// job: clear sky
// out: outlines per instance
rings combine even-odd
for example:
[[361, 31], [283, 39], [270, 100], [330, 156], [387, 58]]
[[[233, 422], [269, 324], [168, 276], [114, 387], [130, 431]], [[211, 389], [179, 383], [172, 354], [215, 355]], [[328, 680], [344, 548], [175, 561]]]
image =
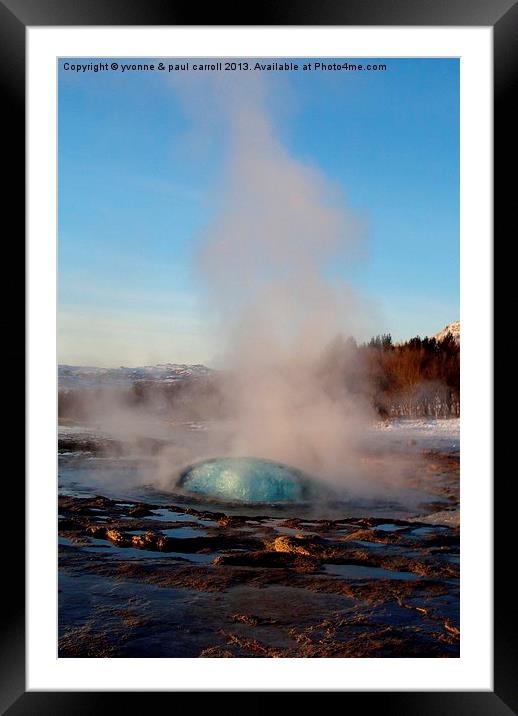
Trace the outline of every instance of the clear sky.
[[[59, 238], [59, 362], [64, 363], [109, 366], [172, 362], [202, 362], [210, 365], [219, 354], [217, 340], [206, 324], [194, 265], [203, 232], [214, 212], [213, 199], [225, 160], [226, 134], [204, 105], [203, 85], [185, 102], [186, 73], [182, 79], [183, 91], [168, 72], [66, 72], [61, 59], [59, 71]], [[270, 111], [279, 139], [293, 157], [314, 167], [342, 188], [349, 205], [367, 227], [366, 251], [359, 262], [335, 267], [336, 272], [351, 282], [374, 310], [376, 332], [390, 332], [395, 340], [434, 334], [459, 316], [459, 64], [457, 59], [387, 59], [362, 62], [387, 62], [386, 72], [284, 72], [260, 73], [269, 93]]]

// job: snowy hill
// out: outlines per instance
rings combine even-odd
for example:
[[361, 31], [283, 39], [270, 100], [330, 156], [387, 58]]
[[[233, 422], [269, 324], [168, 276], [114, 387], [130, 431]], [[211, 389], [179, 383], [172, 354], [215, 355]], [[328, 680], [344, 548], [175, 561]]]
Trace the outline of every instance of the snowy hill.
[[197, 378], [206, 376], [212, 373], [212, 370], [201, 364], [190, 365], [186, 364], [174, 364], [169, 363], [132, 368], [122, 366], [118, 368], [106, 368], [64, 365], [58, 365], [58, 380], [60, 388], [75, 388], [98, 387], [112, 385], [126, 386], [139, 381], [169, 383], [188, 378]]
[[457, 344], [460, 344], [460, 321], [454, 321], [446, 326], [445, 328], [433, 336], [435, 338], [439, 341], [445, 338], [448, 333], [451, 333]]

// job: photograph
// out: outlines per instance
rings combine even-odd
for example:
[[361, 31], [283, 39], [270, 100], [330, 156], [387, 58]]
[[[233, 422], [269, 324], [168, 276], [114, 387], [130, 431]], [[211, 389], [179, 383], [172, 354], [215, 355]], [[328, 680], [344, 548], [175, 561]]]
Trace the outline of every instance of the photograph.
[[58, 57], [57, 62], [57, 480], [49, 483], [57, 504], [58, 658], [460, 658], [460, 621], [460, 57]]

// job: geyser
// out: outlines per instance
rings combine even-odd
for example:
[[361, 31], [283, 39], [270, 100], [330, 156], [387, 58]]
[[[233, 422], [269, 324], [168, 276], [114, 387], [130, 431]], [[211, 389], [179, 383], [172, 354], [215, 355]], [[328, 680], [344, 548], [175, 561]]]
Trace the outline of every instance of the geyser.
[[250, 503], [299, 502], [308, 499], [311, 491], [311, 479], [301, 471], [283, 464], [263, 459], [243, 457], [226, 457], [213, 459], [191, 466], [181, 474], [179, 484], [185, 491], [199, 493], [228, 502], [236, 501]]

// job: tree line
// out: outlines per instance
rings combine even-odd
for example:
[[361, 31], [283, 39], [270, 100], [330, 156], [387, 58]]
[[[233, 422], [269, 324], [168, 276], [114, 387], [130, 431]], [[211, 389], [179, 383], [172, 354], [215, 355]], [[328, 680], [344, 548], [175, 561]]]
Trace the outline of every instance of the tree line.
[[351, 338], [338, 337], [327, 349], [323, 362], [326, 371], [332, 366], [335, 373], [341, 370], [344, 383], [349, 393], [361, 395], [369, 401], [381, 417], [418, 417], [422, 416], [445, 417], [457, 417], [460, 413], [460, 346], [449, 332], [443, 339], [415, 337], [403, 343], [394, 344], [390, 334], [377, 335], [368, 342], [359, 345]]

